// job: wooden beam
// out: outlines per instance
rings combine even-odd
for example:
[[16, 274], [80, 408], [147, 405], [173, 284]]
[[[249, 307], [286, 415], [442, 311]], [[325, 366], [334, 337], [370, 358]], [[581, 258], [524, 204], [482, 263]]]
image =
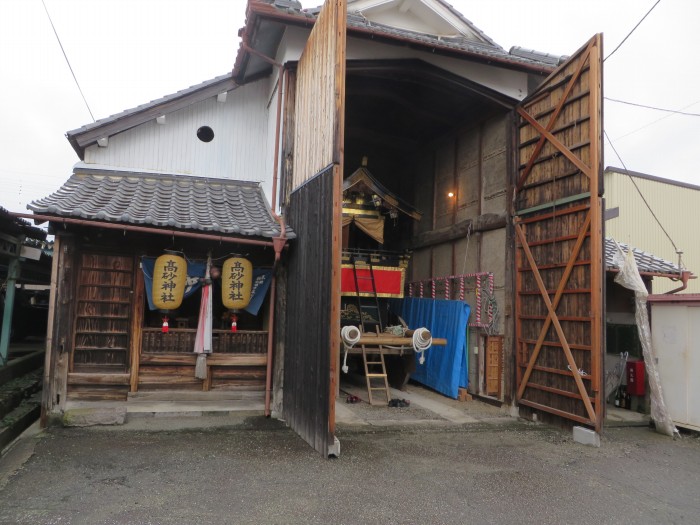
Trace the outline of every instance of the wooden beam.
[[557, 409], [544, 405], [524, 399], [521, 399], [519, 404], [542, 411], [550, 413], [558, 416], [564, 418], [578, 422], [586, 425], [595, 426], [596, 424], [595, 420], [591, 420], [579, 415]]
[[[210, 366], [265, 366], [267, 362], [267, 358], [266, 354], [232, 354], [215, 353], [207, 355], [207, 364]], [[142, 365], [189, 365], [194, 366], [196, 362], [196, 357], [193, 353], [181, 354], [164, 354], [142, 354], [140, 361]]]
[[507, 214], [504, 212], [499, 214], [490, 213], [481, 215], [475, 219], [467, 219], [450, 226], [427, 232], [422, 233], [416, 236], [409, 242], [402, 243], [401, 249], [420, 249], [465, 238], [470, 230], [471, 226], [471, 233], [482, 232], [504, 228], [507, 223]]
[[68, 385], [130, 385], [131, 375], [127, 373], [118, 374], [106, 373], [68, 373]]

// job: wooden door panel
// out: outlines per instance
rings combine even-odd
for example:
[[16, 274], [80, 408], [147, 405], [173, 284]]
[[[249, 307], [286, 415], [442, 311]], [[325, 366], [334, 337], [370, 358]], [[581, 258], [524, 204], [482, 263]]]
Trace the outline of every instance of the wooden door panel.
[[513, 208], [516, 250], [516, 279], [517, 401], [521, 405], [600, 429], [603, 397], [600, 393], [603, 351], [602, 338], [603, 299], [602, 226], [602, 36], [598, 34], [558, 69], [516, 109], [517, 173]]
[[293, 124], [293, 165], [285, 214], [297, 237], [289, 253], [288, 264], [283, 413], [291, 428], [324, 456], [335, 450], [335, 396], [340, 335], [340, 258], [342, 231], [341, 223], [344, 109], [346, 8], [345, 0], [327, 0], [319, 14], [298, 65], [294, 90], [294, 114], [285, 116], [285, 122]]

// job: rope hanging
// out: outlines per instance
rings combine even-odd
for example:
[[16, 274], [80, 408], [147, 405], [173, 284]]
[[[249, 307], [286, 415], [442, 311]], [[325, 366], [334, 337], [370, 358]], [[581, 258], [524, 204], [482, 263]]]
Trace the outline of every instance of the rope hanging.
[[344, 348], [344, 357], [343, 361], [342, 370], [344, 373], [348, 373], [347, 358], [348, 352], [353, 346], [359, 342], [361, 335], [360, 330], [355, 326], [346, 326], [341, 329], [341, 338], [343, 342]]
[[415, 352], [420, 354], [419, 361], [420, 365], [424, 364], [425, 360], [424, 352], [432, 346], [432, 336], [430, 332], [427, 328], [418, 328], [413, 332], [412, 340], [413, 348]]

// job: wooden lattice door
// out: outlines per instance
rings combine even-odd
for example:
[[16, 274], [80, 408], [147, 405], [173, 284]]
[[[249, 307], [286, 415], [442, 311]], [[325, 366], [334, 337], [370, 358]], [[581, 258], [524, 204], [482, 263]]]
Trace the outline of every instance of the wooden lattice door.
[[517, 165], [518, 169], [513, 210], [516, 248], [516, 319], [518, 404], [600, 429], [603, 397], [601, 392], [602, 358], [603, 283], [602, 194], [602, 35], [597, 35], [547, 78], [543, 84], [516, 109]]
[[133, 258], [129, 256], [119, 256], [85, 253], [80, 256], [78, 272], [76, 300], [74, 342], [70, 372], [93, 373], [126, 373], [129, 368], [131, 301], [133, 286]]

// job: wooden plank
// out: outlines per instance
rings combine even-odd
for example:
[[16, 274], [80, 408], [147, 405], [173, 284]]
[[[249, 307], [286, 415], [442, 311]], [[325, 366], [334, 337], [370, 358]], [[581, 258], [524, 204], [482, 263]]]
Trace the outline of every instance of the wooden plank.
[[101, 374], [95, 373], [78, 373], [72, 372], [68, 374], [68, 385], [130, 385], [130, 374], [125, 373], [119, 374], [115, 374], [105, 373]]
[[137, 258], [134, 263], [135, 278], [133, 299], [132, 304], [131, 336], [130, 341], [130, 391], [135, 393], [138, 389], [138, 380], [140, 359], [142, 340], [142, 331], [145, 306], [145, 286], [143, 272], [140, 268], [138, 262]]
[[543, 404], [533, 402], [526, 399], [520, 399], [519, 404], [542, 411], [550, 413], [560, 417], [584, 424], [594, 426], [596, 422], [576, 414], [553, 408]]
[[68, 390], [67, 397], [72, 400], [95, 401], [127, 401], [128, 389], [126, 386], [101, 387], [90, 385], [71, 385]]
[[[267, 362], [267, 354], [209, 354], [207, 357], [207, 362], [209, 366], [265, 366]], [[196, 362], [196, 356], [193, 353], [189, 354], [141, 354], [140, 365], [189, 365], [194, 366]]]

